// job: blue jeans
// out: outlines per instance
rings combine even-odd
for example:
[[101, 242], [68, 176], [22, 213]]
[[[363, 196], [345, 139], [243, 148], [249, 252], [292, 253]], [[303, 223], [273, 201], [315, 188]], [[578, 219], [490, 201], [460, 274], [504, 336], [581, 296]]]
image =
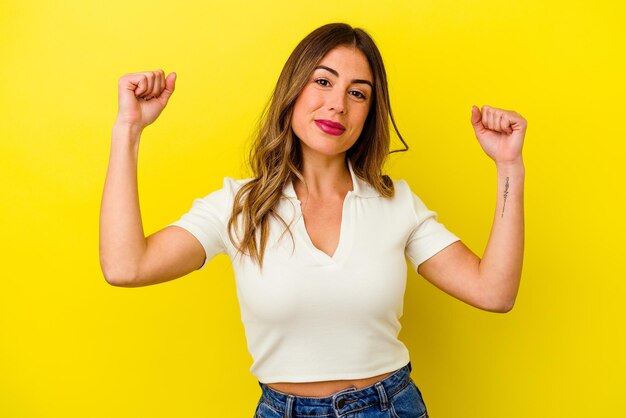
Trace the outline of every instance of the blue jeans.
[[258, 382], [262, 390], [262, 394], [255, 411], [254, 418], [306, 418], [314, 417], [337, 418], [427, 418], [428, 414], [420, 391], [410, 376], [411, 366], [410, 362], [384, 379], [364, 388], [358, 390], [353, 387], [336, 392], [326, 397], [303, 397], [277, 391], [262, 383]]

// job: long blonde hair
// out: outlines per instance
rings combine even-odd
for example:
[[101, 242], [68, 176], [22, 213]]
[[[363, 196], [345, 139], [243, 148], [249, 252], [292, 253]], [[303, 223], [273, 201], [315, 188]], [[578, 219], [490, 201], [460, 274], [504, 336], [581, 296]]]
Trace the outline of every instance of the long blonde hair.
[[[355, 175], [371, 184], [384, 197], [392, 197], [394, 193], [393, 181], [381, 172], [387, 155], [394, 152], [407, 151], [408, 147], [397, 129], [391, 110], [385, 68], [379, 51], [371, 37], [362, 29], [343, 23], [333, 23], [322, 26], [310, 33], [298, 44], [285, 63], [269, 102], [262, 114], [260, 127], [250, 150], [249, 159], [253, 175], [251, 180], [243, 184], [236, 194], [228, 227], [229, 238], [238, 251], [253, 258], [262, 270], [264, 253], [269, 232], [270, 215], [277, 218], [292, 235], [289, 226], [274, 210], [287, 183], [298, 177], [303, 183], [301, 146], [291, 127], [294, 104], [316, 66], [329, 51], [340, 45], [354, 46], [365, 54], [374, 77], [372, 103], [361, 133], [357, 141], [345, 154], [350, 159]], [[389, 152], [390, 138], [389, 119], [405, 148]], [[241, 214], [244, 235], [236, 242], [230, 229], [239, 230]]]

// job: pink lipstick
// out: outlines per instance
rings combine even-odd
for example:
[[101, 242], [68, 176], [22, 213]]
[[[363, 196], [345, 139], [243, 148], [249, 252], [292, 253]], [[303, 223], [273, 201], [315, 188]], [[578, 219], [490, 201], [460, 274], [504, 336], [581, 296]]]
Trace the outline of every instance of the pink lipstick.
[[342, 134], [345, 130], [345, 127], [339, 123], [328, 120], [315, 120], [316, 125], [324, 132], [331, 135], [338, 136]]

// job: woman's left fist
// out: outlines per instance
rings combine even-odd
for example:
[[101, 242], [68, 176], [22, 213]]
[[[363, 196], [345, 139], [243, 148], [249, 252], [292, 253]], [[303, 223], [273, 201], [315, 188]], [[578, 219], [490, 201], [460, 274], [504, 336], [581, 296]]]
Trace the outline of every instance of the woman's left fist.
[[516, 112], [483, 105], [482, 110], [475, 106], [472, 106], [472, 111], [471, 122], [478, 140], [485, 153], [498, 164], [522, 163], [522, 148], [527, 125], [527, 121], [520, 115]]

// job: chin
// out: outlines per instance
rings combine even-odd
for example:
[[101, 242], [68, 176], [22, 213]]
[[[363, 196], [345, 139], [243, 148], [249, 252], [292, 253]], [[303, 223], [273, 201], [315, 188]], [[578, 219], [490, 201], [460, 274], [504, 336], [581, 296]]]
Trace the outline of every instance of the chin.
[[349, 148], [330, 146], [327, 144], [314, 144], [313, 146], [305, 144], [306, 143], [301, 142], [303, 153], [312, 153], [329, 157], [340, 155], [345, 153]]

